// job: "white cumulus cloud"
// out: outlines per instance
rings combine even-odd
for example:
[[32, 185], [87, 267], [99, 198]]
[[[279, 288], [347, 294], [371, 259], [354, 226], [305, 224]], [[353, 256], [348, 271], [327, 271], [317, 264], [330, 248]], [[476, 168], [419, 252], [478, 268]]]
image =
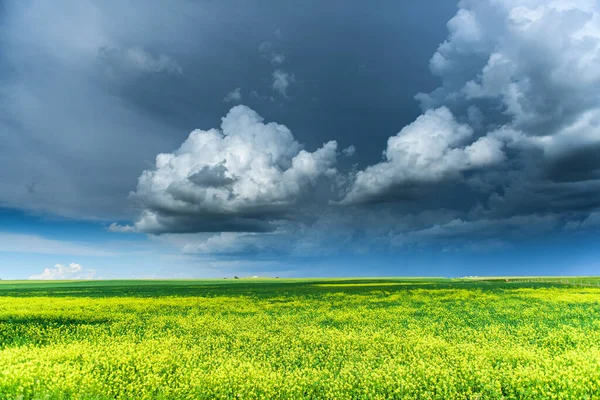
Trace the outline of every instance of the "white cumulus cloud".
[[[596, 1], [533, 0], [525, 2], [509, 0], [491, 1], [463, 1], [459, 13], [448, 23], [450, 34], [431, 59], [430, 66], [433, 73], [442, 77], [444, 85], [429, 95], [422, 94], [418, 96], [425, 108], [433, 107], [437, 104], [476, 103], [491, 102], [496, 103], [488, 112], [499, 106], [505, 116], [503, 121], [526, 136], [542, 137], [537, 143], [542, 147], [556, 146], [555, 141], [587, 144], [600, 141], [600, 136], [589, 137], [589, 131], [599, 129], [600, 100], [596, 94], [600, 88], [600, 4]], [[586, 126], [585, 131], [572, 132], [582, 125]]]
[[97, 270], [82, 267], [80, 264], [74, 263], [67, 265], [57, 264], [52, 268], [45, 268], [41, 274], [29, 276], [29, 280], [89, 280], [94, 279]]
[[473, 134], [473, 129], [465, 124], [458, 123], [448, 108], [441, 107], [434, 110], [429, 110], [405, 127], [395, 136], [388, 139], [388, 144], [384, 153], [385, 161], [368, 167], [364, 170], [357, 173], [355, 182], [343, 202], [348, 203], [367, 201], [383, 194], [395, 187], [416, 182], [434, 182], [466, 170], [480, 167], [503, 161], [502, 142], [492, 137], [482, 137], [467, 145]]
[[[563, 191], [557, 185], [565, 181], [588, 181], [600, 175], [600, 163], [593, 148], [600, 148], [600, 4], [595, 0], [530, 0], [526, 1], [504, 0], [460, 1], [458, 13], [447, 23], [449, 34], [430, 60], [430, 71], [441, 78], [443, 84], [431, 93], [417, 95], [424, 113], [389, 140], [384, 161], [356, 173], [354, 181], [342, 203], [352, 203], [401, 197], [405, 185], [416, 185], [460, 177], [460, 173], [469, 171], [469, 183], [477, 182], [478, 189], [504, 186], [504, 193], [510, 193], [510, 186], [526, 186], [532, 196], [550, 196]], [[511, 171], [511, 174], [493, 174], [496, 168]], [[559, 199], [546, 198], [546, 204], [559, 204]], [[514, 204], [515, 213], [522, 208]], [[528, 201], [524, 195], [519, 202]]]
[[291, 213], [302, 197], [307, 195], [320, 177], [335, 175], [334, 165], [337, 157], [337, 143], [332, 140], [313, 152], [305, 151], [286, 126], [275, 123], [264, 123], [262, 118], [253, 110], [245, 106], [234, 106], [222, 120], [221, 129], [195, 130], [176, 152], [159, 154], [156, 158], [156, 167], [143, 172], [139, 178], [136, 191], [130, 196], [143, 207], [141, 216], [134, 225], [138, 231], [156, 233], [168, 232], [233, 231], [263, 231], [272, 230], [271, 221], [284, 218]]

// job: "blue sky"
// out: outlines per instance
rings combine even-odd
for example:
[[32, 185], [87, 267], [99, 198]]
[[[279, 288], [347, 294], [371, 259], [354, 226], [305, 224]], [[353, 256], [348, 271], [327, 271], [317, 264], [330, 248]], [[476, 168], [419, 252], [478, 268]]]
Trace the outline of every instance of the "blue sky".
[[308, 1], [300, 8], [294, 2], [186, 1], [173, 6], [171, 2], [61, 1], [50, 6], [46, 1], [5, 1], [0, 11], [0, 278], [176, 278], [241, 276], [556, 275], [598, 274], [600, 215], [600, 7], [595, 0], [464, 0], [460, 2]]

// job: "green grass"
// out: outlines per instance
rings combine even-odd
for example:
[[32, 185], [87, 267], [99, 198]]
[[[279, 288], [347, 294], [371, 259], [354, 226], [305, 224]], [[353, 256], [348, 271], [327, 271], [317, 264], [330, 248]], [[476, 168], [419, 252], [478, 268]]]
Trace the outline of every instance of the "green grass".
[[64, 281], [58, 282], [0, 281], [0, 399], [137, 399], [256, 398], [543, 399], [600, 399], [600, 293], [599, 278], [497, 277], [460, 279], [426, 278], [177, 280], [165, 281]]

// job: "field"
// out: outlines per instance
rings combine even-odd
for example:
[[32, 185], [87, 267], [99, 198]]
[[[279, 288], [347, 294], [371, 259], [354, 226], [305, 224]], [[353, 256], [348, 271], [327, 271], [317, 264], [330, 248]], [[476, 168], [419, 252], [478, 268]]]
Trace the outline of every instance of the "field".
[[494, 280], [472, 279], [432, 279], [252, 280], [174, 281], [0, 282], [0, 399], [211, 399], [216, 398], [413, 399], [600, 399], [600, 290], [598, 278], [503, 278]]

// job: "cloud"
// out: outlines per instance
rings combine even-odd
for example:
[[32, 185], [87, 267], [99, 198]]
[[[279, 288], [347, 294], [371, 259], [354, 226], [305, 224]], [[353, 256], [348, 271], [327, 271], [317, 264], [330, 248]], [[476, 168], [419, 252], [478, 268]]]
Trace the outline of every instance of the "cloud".
[[251, 255], [257, 257], [274, 258], [292, 255], [297, 258], [341, 254], [384, 254], [400, 250], [442, 248], [447, 250], [475, 252], [504, 250], [521, 241], [549, 234], [564, 226], [559, 214], [533, 214], [494, 219], [471, 213], [463, 213], [450, 210], [436, 210], [402, 214], [390, 209], [377, 209], [357, 210], [345, 208], [297, 221], [290, 221], [280, 224], [275, 232], [232, 232], [189, 234], [166, 234], [154, 239], [176, 246], [182, 253], [228, 257], [246, 257]]
[[258, 49], [261, 54], [267, 54], [271, 51], [273, 47], [273, 43], [269, 41], [264, 41], [262, 42], [261, 42]]
[[271, 54], [271, 63], [275, 65], [279, 65], [283, 63], [285, 60], [285, 56], [282, 54], [278, 53], [275, 53]]
[[428, 228], [411, 232], [406, 236], [410, 241], [421, 242], [425, 240], [454, 239], [474, 238], [483, 239], [492, 238], [496, 236], [506, 236], [526, 238], [533, 235], [551, 231], [559, 226], [560, 220], [556, 215], [546, 214], [548, 215], [537, 215], [515, 216], [504, 219], [487, 219], [465, 220], [458, 218], [444, 224], [436, 224]]
[[589, 213], [583, 220], [571, 220], [566, 222], [565, 227], [566, 230], [577, 230], [596, 229], [600, 228], [600, 212], [597, 211]]
[[137, 71], [148, 73], [154, 73], [183, 74], [183, 69], [178, 63], [165, 54], [161, 54], [154, 56], [147, 51], [139, 47], [135, 47], [124, 49], [101, 47], [98, 52], [98, 56], [105, 66], [109, 74], [114, 75], [125, 72]]
[[[434, 110], [429, 110], [388, 140], [387, 148], [384, 153], [385, 161], [358, 172], [353, 186], [342, 202], [344, 204], [365, 202], [374, 199], [400, 187], [422, 182], [435, 182], [450, 177], [458, 176], [460, 172], [489, 165], [503, 161], [505, 157], [502, 151], [502, 142], [492, 137], [485, 136], [473, 141], [473, 129], [465, 124], [458, 123], [448, 108], [442, 107]], [[470, 145], [463, 144], [470, 140]]]
[[[162, 17], [169, 19], [177, 10], [169, 10], [150, 16], [153, 5], [141, 10], [131, 10], [128, 5], [117, 2], [99, 4], [84, 0], [51, 5], [43, 1], [34, 0], [25, 2], [13, 1], [3, 2], [0, 30], [2, 34], [2, 64], [0, 68], [0, 156], [0, 207], [16, 208], [69, 217], [92, 219], [122, 219], [130, 217], [127, 207], [127, 194], [134, 186], [140, 171], [161, 148], [172, 146], [177, 130], [165, 123], [159, 114], [165, 107], [155, 103], [151, 113], [143, 106], [157, 98], [167, 99], [172, 105], [173, 99], [164, 89], [155, 97], [148, 93], [161, 84], [170, 87], [183, 79], [181, 65], [165, 54], [169, 50], [154, 44], [149, 24], [168, 26], [161, 36], [172, 30], [172, 24], [158, 22]], [[131, 32], [138, 29], [147, 32], [143, 39]]]
[[[599, 100], [595, 95], [600, 85], [600, 31], [597, 27], [600, 20], [600, 6], [595, 1], [531, 1], [525, 4], [506, 0], [502, 1], [463, 2], [457, 15], [448, 23], [450, 35], [430, 60], [431, 71], [442, 78], [444, 85], [428, 95], [418, 95], [426, 109], [437, 104], [450, 104], [457, 107], [463, 104], [481, 104], [489, 120], [507, 124], [547, 151], [558, 151], [582, 144], [597, 143], [599, 139], [591, 133], [598, 125]], [[499, 108], [501, 113], [492, 113]]]
[[587, 216], [585, 220], [582, 221], [581, 226], [583, 228], [596, 228], [600, 227], [600, 212], [592, 212]]
[[72, 263], [67, 266], [61, 264], [57, 264], [52, 268], [45, 268], [41, 274], [33, 275], [28, 278], [30, 280], [89, 280], [94, 279], [97, 270], [82, 267], [80, 264]]
[[116, 223], [112, 223], [108, 226], [107, 230], [111, 232], [122, 233], [131, 233], [135, 232], [135, 228], [133, 226], [129, 225], [121, 225]]
[[[358, 74], [351, 96], [338, 73], [336, 79], [324, 79], [334, 70], [365, 62], [336, 56], [325, 68], [290, 56], [310, 50], [308, 60], [330, 53], [334, 42], [343, 50], [357, 45], [336, 37], [316, 43], [299, 41], [300, 26], [291, 26], [283, 44], [279, 33], [257, 49], [256, 38], [222, 29], [218, 3], [166, 8], [151, 4], [141, 9], [122, 3], [71, 2], [66, 9], [38, 1], [8, 2], [2, 19], [3, 69], [7, 77], [0, 82], [0, 138], [0, 205], [38, 210], [54, 214], [121, 221], [131, 218], [124, 201], [140, 179], [131, 197], [141, 213], [133, 225], [113, 224], [106, 229], [117, 232], [209, 232], [186, 247], [186, 252], [237, 254], [287, 252], [316, 254], [338, 248], [362, 249], [391, 247], [389, 238], [431, 237], [431, 242], [452, 240], [439, 233], [455, 230], [465, 243], [478, 236], [477, 221], [490, 228], [489, 243], [512, 232], [499, 222], [548, 215], [584, 230], [582, 222], [600, 206], [600, 137], [598, 1], [464, 0], [448, 25], [448, 36], [431, 57], [430, 70], [440, 86], [431, 92], [417, 95], [423, 114], [389, 129], [410, 108], [390, 100], [397, 88], [428, 80], [416, 73], [390, 84], [387, 66], [374, 82], [367, 69]], [[295, 139], [283, 125], [253, 121], [252, 110], [230, 115], [220, 129], [196, 131], [185, 141], [190, 126], [202, 126], [222, 113], [220, 100], [233, 82], [261, 82], [267, 85], [259, 96], [248, 89], [248, 100], [261, 102], [269, 119], [287, 113], [290, 126], [298, 126]], [[315, 139], [329, 130], [333, 138], [342, 134], [355, 145], [341, 151], [345, 157], [360, 150], [353, 160], [342, 158], [342, 166], [356, 162], [346, 174], [334, 171], [337, 149], [331, 141], [316, 151]], [[320, 99], [290, 111], [278, 105], [280, 98], [294, 92], [294, 73], [311, 78], [300, 89]], [[422, 50], [437, 33], [422, 35]], [[314, 169], [299, 174], [305, 158]], [[260, 13], [265, 19], [278, 20], [271, 12]], [[252, 131], [276, 132], [271, 135], [241, 133]], [[310, 152], [302, 149], [301, 142], [311, 143]], [[189, 14], [202, 23], [189, 24]], [[373, 153], [383, 153], [383, 159], [371, 158]], [[240, 40], [222, 48], [234, 36]], [[312, 117], [298, 122], [307, 111]]]
[[337, 158], [337, 143], [332, 140], [313, 152], [304, 151], [287, 127], [274, 123], [264, 123], [262, 117], [246, 106], [234, 106], [222, 120], [221, 130], [194, 130], [176, 152], [157, 155], [155, 168], [143, 172], [139, 178], [136, 191], [130, 197], [142, 207], [142, 212], [134, 227], [139, 231], [151, 233], [180, 232], [260, 231], [273, 231], [272, 221], [288, 218], [302, 200], [306, 200], [319, 179], [335, 174], [334, 166]]
[[19, 234], [6, 232], [0, 234], [0, 252], [32, 253], [47, 254], [77, 255], [86, 256], [111, 256], [117, 254], [112, 252], [101, 250], [90, 246], [69, 242], [45, 238], [37, 235]]
[[225, 102], [240, 102], [242, 99], [241, 87], [240, 89], [239, 87], [226, 94], [223, 100]]
[[354, 145], [352, 145], [342, 150], [343, 155], [347, 157], [350, 157], [354, 155], [356, 151], [356, 149]]
[[[266, 58], [274, 65], [279, 65], [285, 62], [285, 57], [280, 51], [275, 51], [275, 47], [278, 46], [272, 42], [268, 41], [263, 41], [259, 46], [259, 52], [262, 56]], [[276, 35], [277, 41], [281, 40], [281, 35]]]
[[272, 87], [274, 91], [278, 92], [281, 96], [287, 97], [287, 90], [291, 83], [295, 82], [295, 78], [294, 74], [291, 74], [280, 69], [278, 69], [273, 72], [272, 77], [273, 81], [272, 82]]
[[270, 41], [264, 41], [259, 46], [259, 52], [263, 58], [265, 58], [269, 60], [273, 66], [277, 67], [272, 73], [272, 89], [282, 96], [287, 98], [287, 90], [290, 85], [295, 82], [295, 74], [287, 72], [277, 66], [279, 66], [285, 62], [286, 58], [281, 52], [276, 50], [282, 37], [281, 32], [276, 29], [275, 34], [277, 40], [275, 43]]
[[[448, 36], [430, 59], [430, 72], [440, 78], [441, 86], [429, 93], [416, 94], [422, 110], [420, 115], [387, 140], [382, 160], [343, 174], [330, 173], [334, 193], [319, 191], [332, 205], [295, 218], [290, 217], [290, 203], [267, 217], [254, 214], [255, 220], [268, 224], [242, 232], [238, 225], [226, 232], [185, 239], [181, 247], [187, 252], [205, 254], [277, 254], [276, 250], [291, 254], [318, 254], [350, 248], [354, 251], [394, 251], [399, 248], [415, 248], [439, 245], [449, 250], [484, 251], [503, 249], [527, 238], [550, 234], [564, 228], [579, 229], [595, 226], [594, 212], [600, 205], [600, 163], [596, 154], [600, 146], [600, 72], [600, 5], [594, 1], [541, 1], [516, 2], [511, 0], [460, 1], [458, 13], [448, 22]], [[205, 191], [210, 187], [233, 188], [241, 182], [225, 163], [215, 160], [212, 164], [196, 168]], [[280, 53], [276, 42], [263, 42], [258, 51], [274, 65], [272, 89], [285, 97], [294, 78], [272, 56]], [[240, 208], [223, 219], [216, 215], [203, 219], [204, 224], [211, 220], [222, 231], [227, 222], [235, 225], [246, 218]], [[354, 154], [356, 147], [341, 150], [344, 155]], [[306, 201], [299, 195], [297, 205]], [[231, 201], [222, 200], [223, 207]]]
[[[370, 231], [372, 245], [392, 248], [436, 245], [455, 250], [501, 249], [517, 241], [566, 229], [589, 229], [596, 226], [596, 211], [600, 205], [600, 163], [596, 154], [600, 148], [600, 98], [596, 95], [600, 89], [600, 4], [592, 1], [530, 1], [525, 4], [508, 0], [460, 2], [458, 12], [448, 23], [449, 35], [430, 60], [431, 73], [441, 78], [442, 85], [430, 93], [415, 96], [421, 104], [422, 114], [389, 139], [381, 161], [336, 180], [342, 184], [341, 201], [334, 203], [366, 210], [376, 207], [396, 209], [387, 219], [398, 223], [398, 227]], [[434, 206], [457, 211], [452, 220], [430, 222], [418, 228], [403, 223], [400, 214], [406, 210], [428, 210]], [[359, 228], [351, 224], [350, 228], [354, 233], [353, 245], [360, 248]], [[356, 208], [349, 208], [348, 214], [355, 212]]]
[[355, 172], [341, 204], [351, 204], [382, 201], [402, 201], [415, 194], [420, 197], [434, 194], [436, 190], [420, 191], [420, 187], [454, 182], [454, 194], [472, 207], [487, 195], [488, 218], [501, 218], [524, 214], [549, 212], [554, 213], [586, 211], [600, 206], [600, 198], [591, 192], [600, 182], [600, 166], [594, 150], [600, 147], [600, 99], [597, 95], [600, 87], [600, 3], [593, 1], [553, 1], [533, 0], [525, 3], [508, 0], [488, 1], [462, 1], [456, 14], [448, 23], [449, 35], [430, 59], [431, 72], [442, 79], [442, 86], [427, 94], [417, 94], [424, 114], [388, 140], [384, 161]]
[[181, 238], [181, 249], [184, 254], [207, 254], [225, 256], [266, 255], [281, 255], [289, 253], [291, 242], [283, 243], [290, 238], [278, 232], [261, 233], [247, 232], [221, 232], [204, 238], [194, 237]]
[[283, 35], [282, 31], [278, 28], [274, 30], [274, 37], [275, 35], [276, 39], [281, 41], [283, 39]]

